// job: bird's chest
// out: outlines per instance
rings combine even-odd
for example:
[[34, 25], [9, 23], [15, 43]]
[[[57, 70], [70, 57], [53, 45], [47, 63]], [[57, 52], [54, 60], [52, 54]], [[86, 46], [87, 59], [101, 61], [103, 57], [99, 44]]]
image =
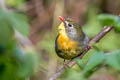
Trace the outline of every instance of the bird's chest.
[[78, 42], [74, 41], [72, 41], [65, 35], [61, 35], [63, 34], [59, 35], [58, 39], [58, 43], [59, 49], [65, 52], [70, 52], [75, 53], [75, 52], [78, 47]]

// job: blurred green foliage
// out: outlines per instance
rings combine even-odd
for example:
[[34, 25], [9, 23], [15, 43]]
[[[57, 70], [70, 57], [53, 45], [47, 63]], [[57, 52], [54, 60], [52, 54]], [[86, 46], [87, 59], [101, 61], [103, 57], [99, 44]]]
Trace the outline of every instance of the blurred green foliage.
[[12, 7], [18, 8], [25, 3], [26, 0], [5, 0], [7, 4], [8, 5]]
[[19, 14], [15, 12], [11, 12], [0, 10], [0, 26], [1, 24], [0, 31], [0, 80], [24, 80], [30, 77], [30, 75], [31, 75], [36, 71], [33, 69], [37, 68], [37, 64], [38, 58], [36, 54], [36, 50], [35, 52], [34, 47], [30, 46], [31, 45], [24, 44], [24, 46], [20, 46], [21, 43], [17, 41], [16, 32], [20, 32], [19, 34], [24, 37], [27, 37], [29, 34], [29, 29], [28, 25], [29, 26], [27, 21], [25, 15]]

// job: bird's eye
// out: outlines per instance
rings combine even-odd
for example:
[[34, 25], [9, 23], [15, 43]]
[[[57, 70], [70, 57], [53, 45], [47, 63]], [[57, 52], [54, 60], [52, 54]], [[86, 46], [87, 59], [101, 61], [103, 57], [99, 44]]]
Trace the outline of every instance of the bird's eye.
[[69, 27], [72, 27], [72, 24], [68, 24]]

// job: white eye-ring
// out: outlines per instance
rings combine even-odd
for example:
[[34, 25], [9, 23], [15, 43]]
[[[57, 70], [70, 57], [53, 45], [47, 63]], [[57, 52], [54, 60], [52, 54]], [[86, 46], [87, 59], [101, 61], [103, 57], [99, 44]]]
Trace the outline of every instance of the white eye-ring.
[[65, 22], [68, 27], [73, 27], [73, 24], [70, 24], [70, 23], [66, 21], [67, 22]]
[[72, 27], [72, 24], [68, 23], [68, 26], [71, 27]]

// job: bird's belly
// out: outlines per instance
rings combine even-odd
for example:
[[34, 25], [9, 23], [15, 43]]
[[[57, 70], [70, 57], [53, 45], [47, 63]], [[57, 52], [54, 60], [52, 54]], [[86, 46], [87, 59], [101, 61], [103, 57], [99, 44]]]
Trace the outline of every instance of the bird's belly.
[[70, 40], [66, 37], [59, 36], [58, 41], [58, 46], [59, 50], [63, 51], [60, 53], [58, 53], [59, 56], [65, 59], [71, 59], [77, 56], [77, 55], [81, 53], [81, 50], [79, 46], [78, 47], [78, 42], [76, 41], [72, 41]]
[[65, 49], [61, 49], [62, 52], [58, 53], [59, 56], [65, 59], [72, 59], [77, 56], [81, 53], [82, 53], [83, 50], [79, 48], [75, 49], [72, 49], [69, 48]]

